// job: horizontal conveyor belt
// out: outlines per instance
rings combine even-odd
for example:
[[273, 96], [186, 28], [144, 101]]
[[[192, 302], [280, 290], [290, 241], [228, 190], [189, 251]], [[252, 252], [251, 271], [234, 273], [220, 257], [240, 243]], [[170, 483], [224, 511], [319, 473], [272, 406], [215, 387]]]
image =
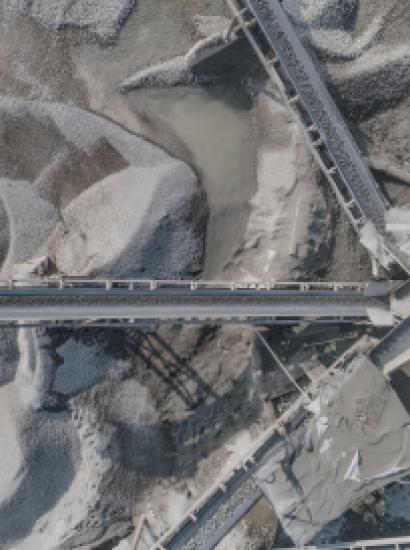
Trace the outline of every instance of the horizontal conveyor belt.
[[[410, 546], [410, 536], [379, 539], [359, 540], [355, 540], [348, 542], [342, 542], [335, 544], [329, 544], [316, 546], [312, 545], [305, 545], [302, 550], [409, 550]], [[279, 548], [276, 550], [299, 550], [299, 547], [287, 547], [285, 548]]]
[[317, 320], [322, 322], [337, 321], [369, 321], [369, 310], [389, 311], [389, 285], [349, 285], [332, 288], [332, 284], [320, 286], [314, 283], [302, 283], [308, 287], [313, 285], [311, 290], [305, 290], [304, 286], [292, 288], [254, 289], [224, 289], [207, 286], [203, 288], [174, 286], [162, 288], [160, 281], [152, 286], [152, 290], [135, 285], [112, 288], [112, 284], [102, 281], [85, 282], [75, 281], [72, 288], [66, 279], [62, 287], [40, 286], [22, 284], [9, 288], [0, 285], [0, 323], [6, 324], [19, 322], [50, 325], [70, 323], [107, 324], [122, 322], [127, 324], [171, 322], [221, 322], [284, 323], [307, 319]]

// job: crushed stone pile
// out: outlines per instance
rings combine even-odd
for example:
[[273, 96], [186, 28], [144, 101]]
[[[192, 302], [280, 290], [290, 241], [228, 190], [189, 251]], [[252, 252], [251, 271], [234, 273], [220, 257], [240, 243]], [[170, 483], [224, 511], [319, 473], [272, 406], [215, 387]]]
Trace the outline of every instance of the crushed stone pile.
[[306, 43], [319, 53], [326, 58], [341, 60], [355, 59], [373, 45], [382, 32], [388, 10], [387, 5], [385, 10], [372, 20], [362, 33], [353, 33], [351, 28], [355, 21], [359, 5], [358, 0], [305, 0], [301, 2], [294, 0], [284, 0], [284, 7], [294, 22]]
[[329, 71], [344, 107], [345, 112], [349, 112], [349, 117], [360, 119], [365, 119], [377, 113], [398, 105], [402, 99], [407, 97], [410, 80], [410, 55], [408, 45], [403, 44], [393, 47], [375, 46], [352, 63], [341, 68], [337, 66], [330, 66]]
[[284, 0], [284, 7], [298, 24], [307, 24], [316, 28], [322, 27], [330, 29], [338, 29], [343, 26], [347, 21], [352, 19], [358, 7], [358, 0], [301, 0]]
[[229, 45], [231, 42], [226, 35], [230, 25], [230, 21], [223, 17], [213, 17], [196, 15], [194, 20], [198, 33], [202, 38], [195, 44], [191, 47], [185, 55], [175, 57], [164, 62], [142, 69], [122, 82], [121, 89], [124, 92], [134, 89], [160, 87], [170, 87], [180, 85], [186, 85], [194, 83], [199, 84], [203, 84], [211, 82], [214, 78], [210, 75], [201, 75], [195, 74], [194, 68], [203, 60], [214, 55]]
[[175, 159], [156, 146], [126, 131], [103, 118], [77, 108], [55, 103], [46, 103], [2, 97], [0, 101], [0, 116], [8, 133], [8, 145], [0, 152], [0, 196], [5, 208], [9, 230], [9, 245], [1, 276], [12, 276], [14, 265], [39, 256], [52, 256], [58, 270], [69, 275], [95, 275], [176, 277], [197, 272], [201, 267], [203, 248], [202, 230], [206, 214], [206, 201], [193, 171], [184, 163]]
[[135, 5], [135, 0], [3, 0], [3, 8], [6, 13], [18, 11], [31, 17], [46, 25], [56, 29], [70, 27], [90, 30], [103, 40], [109, 40], [115, 38]]
[[163, 63], [157, 64], [142, 70], [125, 80], [121, 85], [121, 90], [125, 92], [132, 89], [136, 89], [144, 87], [170, 87], [180, 85], [185, 85], [193, 83], [202, 84], [209, 82], [212, 77], [200, 77], [194, 74], [194, 70], [195, 66], [207, 57], [212, 55], [224, 48], [228, 44], [223, 35], [217, 34], [210, 37], [202, 39], [183, 56], [178, 56]]
[[[126, 332], [104, 330], [99, 333], [78, 330], [75, 334], [48, 333], [41, 329], [26, 327], [20, 330], [18, 342], [20, 355], [14, 380], [0, 387], [0, 432], [4, 443], [0, 447], [0, 458], [3, 468], [0, 474], [0, 540], [4, 547], [17, 550], [69, 548], [99, 540], [110, 526], [115, 530], [122, 521], [129, 527], [130, 517], [146, 513], [157, 534], [161, 526], [169, 526], [183, 514], [189, 504], [195, 481], [204, 489], [215, 466], [206, 460], [215, 450], [221, 452], [217, 464], [225, 464], [226, 452], [224, 445], [235, 432], [237, 425], [244, 428], [260, 416], [262, 404], [255, 390], [254, 377], [249, 365], [251, 333], [246, 337], [236, 327], [207, 332], [201, 327], [163, 327], [161, 331]], [[64, 396], [59, 408], [50, 406], [50, 396], [58, 392]], [[176, 385], [171, 372], [175, 372], [181, 386]], [[239, 442], [238, 451], [243, 452], [244, 442]], [[151, 506], [154, 494], [157, 498], [157, 506]], [[175, 474], [181, 482], [175, 487]]]

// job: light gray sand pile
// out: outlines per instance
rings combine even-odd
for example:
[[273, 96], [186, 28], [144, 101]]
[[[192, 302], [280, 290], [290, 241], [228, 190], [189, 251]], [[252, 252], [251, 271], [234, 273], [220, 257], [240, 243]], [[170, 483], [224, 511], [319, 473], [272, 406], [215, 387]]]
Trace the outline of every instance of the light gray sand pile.
[[78, 438], [67, 413], [62, 412], [55, 414], [37, 410], [49, 388], [52, 362], [49, 346], [49, 337], [34, 329], [27, 328], [21, 330], [19, 337], [20, 357], [14, 381], [0, 388], [2, 413], [0, 431], [2, 442], [0, 448], [2, 468], [3, 472], [0, 479], [0, 537], [2, 548], [28, 549], [34, 547], [45, 548], [55, 548], [54, 540], [49, 543], [36, 545], [33, 540], [27, 541], [33, 531], [37, 532], [36, 521], [54, 507], [73, 482], [76, 469], [80, 460]]
[[95, 33], [103, 40], [115, 38], [135, 5], [135, 0], [3, 0], [2, 6], [6, 13], [17, 11], [30, 16], [44, 24], [57, 29], [68, 27], [87, 29]]
[[361, 33], [352, 32], [351, 28], [357, 14], [359, 5], [358, 0], [304, 0], [300, 2], [296, 0], [285, 0], [284, 6], [301, 33], [306, 42], [321, 54], [327, 57], [344, 60], [353, 59], [360, 55], [370, 47], [382, 32], [385, 18], [388, 8], [372, 20]]
[[[113, 509], [119, 502], [104, 507], [101, 502], [102, 484], [116, 477], [118, 455], [114, 438], [114, 427], [98, 420], [93, 402], [83, 398], [73, 399], [68, 410], [53, 413], [41, 410], [47, 402], [46, 396], [59, 388], [68, 399], [105, 377], [107, 373], [104, 364], [109, 365], [112, 372], [118, 370], [117, 383], [117, 395], [113, 396], [117, 421], [142, 423], [147, 421], [151, 410], [155, 421], [159, 417], [153, 408], [149, 409], [149, 397], [146, 390], [135, 381], [127, 382], [123, 389], [119, 386], [123, 371], [122, 362], [105, 355], [99, 346], [88, 347], [69, 340], [57, 350], [61, 365], [58, 369], [50, 344], [50, 338], [39, 329], [23, 328], [19, 334], [20, 358], [14, 382], [0, 388], [2, 413], [1, 422], [2, 444], [0, 448], [1, 462], [5, 469], [0, 476], [0, 539], [2, 548], [24, 549], [35, 548], [50, 549], [75, 546], [99, 536], [115, 514], [128, 517], [137, 494], [132, 492], [127, 508]], [[78, 362], [81, 357], [87, 361], [88, 376], [84, 371], [82, 378], [72, 379], [84, 365]], [[73, 367], [74, 353], [77, 362], [70, 377], [69, 369]], [[126, 418], [121, 411], [131, 407]]]
[[28, 409], [38, 409], [42, 407], [46, 400], [47, 394], [51, 388], [53, 371], [53, 362], [50, 350], [51, 339], [43, 329], [27, 328], [21, 328], [18, 332], [19, 362], [15, 378], [16, 385], [20, 395], [20, 400], [23, 406]]
[[14, 264], [30, 260], [45, 242], [57, 223], [58, 214], [53, 205], [36, 194], [29, 182], [5, 179], [0, 179], [0, 196], [6, 209], [8, 217], [10, 240], [7, 254], [2, 267], [2, 274], [12, 274], [14, 270]]
[[238, 248], [227, 263], [222, 273], [223, 278], [234, 280], [260, 280], [264, 281], [285, 280], [292, 272], [292, 277], [312, 275], [324, 267], [329, 248], [330, 218], [323, 195], [316, 182], [317, 172], [311, 156], [304, 143], [296, 124], [289, 120], [289, 116], [285, 108], [266, 95], [261, 94], [257, 101], [257, 116], [261, 122], [258, 127], [259, 149], [257, 155], [257, 189], [251, 201], [249, 218]]
[[2, 97], [0, 101], [0, 112], [8, 134], [8, 145], [0, 154], [0, 173], [4, 178], [0, 186], [0, 195], [7, 211], [10, 239], [9, 250], [2, 271], [3, 276], [12, 275], [14, 264], [41, 255], [52, 255], [61, 271], [70, 275], [103, 274], [130, 276], [142, 273], [162, 277], [177, 277], [187, 272], [195, 274], [201, 267], [203, 242], [202, 227], [205, 216], [204, 199], [193, 172], [186, 164], [171, 157], [159, 148], [104, 119], [79, 109], [59, 104], [32, 102]]
[[194, 19], [198, 32], [203, 38], [196, 43], [184, 56], [178, 56], [166, 61], [141, 70], [124, 81], [121, 85], [121, 91], [127, 91], [133, 89], [155, 87], [168, 87], [195, 83], [200, 84], [208, 83], [212, 81], [212, 75], [195, 75], [194, 70], [195, 66], [205, 59], [214, 55], [228, 45], [230, 41], [226, 34], [230, 24], [228, 19], [221, 17], [216, 17], [196, 16]]

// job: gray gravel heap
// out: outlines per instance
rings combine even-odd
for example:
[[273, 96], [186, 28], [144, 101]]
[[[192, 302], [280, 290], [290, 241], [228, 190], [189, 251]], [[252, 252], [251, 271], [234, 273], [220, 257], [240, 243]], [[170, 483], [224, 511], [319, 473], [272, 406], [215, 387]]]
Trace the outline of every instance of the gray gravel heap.
[[19, 11], [32, 17], [44, 24], [58, 29], [67, 26], [91, 30], [104, 40], [115, 38], [127, 18], [135, 5], [135, 0], [5, 0], [3, 6], [6, 11]]
[[13, 264], [42, 256], [53, 257], [58, 271], [72, 275], [153, 276], [161, 278], [176, 278], [199, 271], [202, 264], [203, 232], [206, 215], [206, 200], [194, 172], [184, 163], [172, 157], [158, 147], [128, 132], [106, 119], [80, 109], [57, 103], [47, 103], [0, 96], [0, 119], [9, 136], [7, 143], [0, 152], [0, 198], [5, 208], [10, 236], [7, 257], [2, 267], [2, 277], [12, 276]]

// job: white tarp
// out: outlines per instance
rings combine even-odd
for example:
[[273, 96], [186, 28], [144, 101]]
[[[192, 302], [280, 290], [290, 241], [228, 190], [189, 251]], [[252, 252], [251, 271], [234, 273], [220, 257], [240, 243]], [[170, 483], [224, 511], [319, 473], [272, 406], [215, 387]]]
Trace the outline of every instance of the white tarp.
[[257, 474], [261, 488], [272, 504], [283, 527], [296, 545], [306, 544], [332, 520], [340, 516], [360, 497], [410, 472], [410, 418], [398, 397], [380, 370], [363, 355], [351, 363], [347, 373], [338, 375], [320, 392], [320, 407], [313, 408], [313, 417], [280, 445]]

